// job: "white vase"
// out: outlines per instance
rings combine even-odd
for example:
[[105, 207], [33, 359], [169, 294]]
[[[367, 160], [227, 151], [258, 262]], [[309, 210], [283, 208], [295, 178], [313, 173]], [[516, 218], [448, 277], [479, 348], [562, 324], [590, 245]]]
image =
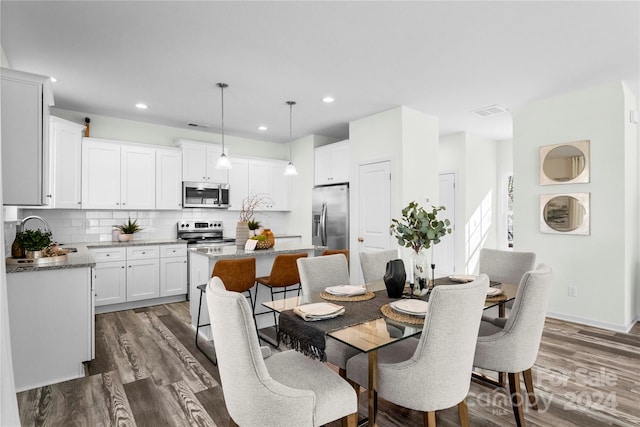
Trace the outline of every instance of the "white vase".
[[244, 248], [245, 244], [248, 239], [250, 234], [247, 222], [238, 222], [236, 228], [236, 248]]
[[122, 242], [132, 241], [134, 235], [132, 234], [120, 234], [118, 237], [119, 241]]

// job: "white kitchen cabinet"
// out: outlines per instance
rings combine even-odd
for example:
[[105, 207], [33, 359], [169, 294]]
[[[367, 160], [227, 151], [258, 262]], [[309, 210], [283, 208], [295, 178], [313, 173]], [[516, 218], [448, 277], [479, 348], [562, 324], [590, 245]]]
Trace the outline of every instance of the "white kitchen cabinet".
[[229, 211], [240, 211], [242, 207], [242, 202], [248, 197], [249, 179], [249, 166], [248, 159], [244, 158], [233, 157], [229, 159], [232, 167], [228, 172], [228, 176], [230, 192], [230, 204]]
[[20, 392], [85, 376], [83, 362], [93, 359], [93, 305], [90, 267], [80, 267], [50, 270], [11, 273], [6, 275], [6, 286], [9, 327], [5, 326], [10, 333], [13, 370], [16, 391]]
[[95, 295], [96, 293], [95, 306], [107, 305], [126, 302], [126, 248], [101, 248], [99, 249], [91, 249], [90, 251], [96, 262], [94, 281]]
[[182, 208], [182, 155], [180, 150], [176, 149], [156, 149], [156, 210], [178, 210]]
[[220, 170], [215, 168], [216, 163], [222, 152], [222, 147], [217, 144], [184, 140], [179, 140], [175, 143], [182, 148], [182, 181], [219, 183], [228, 183], [228, 177], [227, 170]]
[[343, 141], [315, 148], [314, 174], [314, 178], [315, 185], [328, 185], [332, 184], [345, 183], [349, 182], [349, 140]]
[[155, 209], [155, 149], [138, 145], [88, 138], [84, 138], [82, 145], [82, 209]]
[[270, 198], [269, 202], [259, 210], [285, 211], [290, 210], [291, 184], [289, 177], [284, 177], [284, 170], [288, 162], [283, 161], [266, 159], [249, 159], [248, 164], [249, 169], [248, 173], [249, 191], [249, 196], [258, 195], [258, 194]]
[[51, 208], [66, 209], [81, 209], [82, 188], [81, 184], [82, 174], [82, 153], [81, 148], [82, 134], [86, 126], [51, 116], [49, 129], [50, 133], [50, 176], [49, 185], [50, 189], [48, 193]]
[[120, 167], [120, 145], [88, 138], [84, 138], [82, 145], [82, 209], [120, 209], [121, 174]]
[[159, 246], [133, 246], [127, 248], [127, 301], [134, 301], [159, 297]]
[[182, 244], [178, 245], [169, 245], [161, 247], [160, 260], [160, 297], [187, 294], [187, 254], [186, 245]]
[[46, 191], [49, 186], [49, 162], [48, 158], [49, 152], [49, 106], [54, 104], [49, 77], [3, 68], [1, 74], [1, 117], [2, 163], [3, 205], [36, 206], [47, 205]]
[[121, 147], [121, 178], [120, 205], [121, 209], [155, 209], [155, 149], [141, 146], [123, 144]]

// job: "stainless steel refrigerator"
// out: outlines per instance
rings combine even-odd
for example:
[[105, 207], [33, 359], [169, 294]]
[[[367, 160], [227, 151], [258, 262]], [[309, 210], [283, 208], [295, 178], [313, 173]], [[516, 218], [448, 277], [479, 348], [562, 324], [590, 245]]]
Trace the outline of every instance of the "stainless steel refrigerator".
[[313, 189], [312, 206], [312, 244], [326, 246], [330, 249], [349, 249], [349, 188], [347, 183], [342, 185], [326, 186], [318, 186]]

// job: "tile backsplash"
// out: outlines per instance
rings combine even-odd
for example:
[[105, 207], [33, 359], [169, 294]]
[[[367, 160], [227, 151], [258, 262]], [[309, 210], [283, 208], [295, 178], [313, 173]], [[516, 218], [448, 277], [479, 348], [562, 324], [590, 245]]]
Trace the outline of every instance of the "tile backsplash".
[[[160, 239], [169, 239], [176, 238], [176, 225], [178, 221], [193, 219], [209, 219], [224, 222], [224, 237], [235, 237], [235, 228], [240, 212], [224, 210], [204, 209], [195, 209], [176, 211], [112, 211], [44, 209], [19, 209], [17, 218], [21, 219], [31, 215], [38, 215], [46, 220], [53, 234], [52, 239], [60, 243], [69, 243], [107, 241], [111, 241], [113, 226], [124, 223], [128, 218], [136, 219], [143, 230], [135, 235], [135, 240]], [[266, 228], [270, 228], [277, 234], [299, 234], [301, 230], [288, 230], [288, 224], [289, 212], [257, 212], [255, 216]], [[5, 239], [5, 252], [10, 254], [10, 247], [15, 237], [16, 221], [6, 221], [4, 225]], [[26, 228], [41, 228], [42, 224], [36, 220], [31, 220], [26, 223]]]

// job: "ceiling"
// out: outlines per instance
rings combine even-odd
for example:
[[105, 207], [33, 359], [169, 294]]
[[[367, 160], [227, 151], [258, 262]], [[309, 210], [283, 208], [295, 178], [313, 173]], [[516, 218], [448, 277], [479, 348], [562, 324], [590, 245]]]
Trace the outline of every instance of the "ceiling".
[[[289, 99], [298, 102], [293, 111], [293, 139], [313, 133], [339, 139], [348, 138], [348, 122], [402, 105], [440, 118], [441, 135], [465, 131], [500, 140], [512, 137], [511, 114], [503, 113], [482, 118], [471, 111], [496, 104], [512, 110], [538, 99], [622, 79], [637, 96], [640, 56], [640, 3], [636, 1], [503, 2], [415, 2], [340, 2], [100, 1], [1, 1], [1, 44], [12, 68], [58, 78], [53, 88], [57, 108], [185, 128], [189, 122], [210, 126], [199, 130], [220, 132], [221, 118], [219, 81], [230, 84], [225, 91], [225, 134], [277, 142], [289, 141]], [[329, 94], [336, 99], [330, 105], [320, 100]], [[133, 106], [142, 101], [149, 109], [139, 110]], [[258, 131], [259, 124], [269, 127], [267, 131]]]

